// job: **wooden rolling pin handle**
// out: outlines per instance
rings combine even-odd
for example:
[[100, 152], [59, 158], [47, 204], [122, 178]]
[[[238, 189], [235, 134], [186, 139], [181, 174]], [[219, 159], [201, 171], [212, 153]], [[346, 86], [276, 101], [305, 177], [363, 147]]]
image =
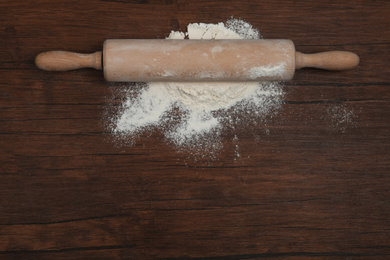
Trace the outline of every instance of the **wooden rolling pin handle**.
[[351, 69], [355, 67], [359, 64], [359, 56], [354, 53], [346, 51], [327, 51], [329, 52], [324, 52], [312, 54], [304, 54], [296, 51], [295, 58], [295, 69], [298, 69], [306, 67], [311, 67], [320, 69], [340, 71], [341, 70], [346, 70]]
[[49, 71], [65, 71], [83, 68], [93, 68], [98, 70], [102, 70], [102, 52], [100, 51], [90, 54], [83, 54], [71, 52], [63, 51], [51, 51], [38, 54], [35, 59], [35, 63], [38, 68]]

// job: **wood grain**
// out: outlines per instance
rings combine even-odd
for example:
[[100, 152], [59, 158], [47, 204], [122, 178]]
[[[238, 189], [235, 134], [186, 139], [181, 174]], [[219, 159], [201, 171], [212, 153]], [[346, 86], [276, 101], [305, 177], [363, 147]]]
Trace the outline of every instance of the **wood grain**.
[[[183, 1], [179, 0], [99, 1], [37, 1], [1, 1], [0, 67], [0, 258], [9, 259], [248, 259], [271, 258], [306, 259], [388, 259], [390, 255], [390, 78], [389, 60], [390, 52], [390, 1], [303, 1], [297, 0], [261, 1]], [[34, 56], [42, 51], [61, 50], [89, 53], [100, 50], [104, 39], [123, 38], [164, 38], [173, 30], [185, 30], [187, 24], [193, 22], [215, 23], [228, 20], [231, 16], [244, 19], [260, 30], [266, 38], [293, 39], [298, 51], [306, 53], [334, 50], [356, 51], [362, 61], [356, 69], [338, 73], [307, 69], [297, 72], [293, 81], [285, 84], [284, 104], [277, 117], [257, 126], [246, 123], [234, 130], [228, 128], [223, 135], [224, 149], [212, 159], [199, 157], [196, 162], [187, 151], [180, 151], [163, 141], [163, 134], [157, 131], [141, 136], [135, 145], [119, 147], [109, 140], [113, 138], [105, 126], [105, 112], [121, 101], [112, 97], [119, 85], [105, 83], [100, 72], [91, 70], [47, 73], [34, 68]], [[335, 113], [353, 110], [353, 120], [347, 123], [335, 117]], [[236, 158], [234, 136], [238, 137], [241, 157]]]

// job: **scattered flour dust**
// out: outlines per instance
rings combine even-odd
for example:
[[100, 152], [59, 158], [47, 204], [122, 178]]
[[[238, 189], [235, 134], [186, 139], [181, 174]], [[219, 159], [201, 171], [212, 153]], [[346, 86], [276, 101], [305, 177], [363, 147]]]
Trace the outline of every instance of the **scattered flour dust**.
[[[187, 152], [192, 156], [213, 159], [223, 147], [222, 137], [225, 130], [229, 129], [233, 131], [245, 125], [255, 127], [260, 122], [266, 125], [265, 119], [274, 117], [281, 108], [283, 101], [283, 85], [279, 82], [199, 82], [195, 83], [189, 82], [153, 82], [149, 83], [128, 83], [121, 89], [115, 86], [116, 91], [121, 91], [121, 105], [116, 111], [114, 116], [110, 116], [110, 129], [117, 144], [126, 144], [135, 145], [140, 136], [158, 130], [162, 132], [167, 142], [174, 145], [178, 150]], [[197, 23], [189, 24], [186, 32], [172, 31], [167, 39], [261, 39], [259, 32], [243, 20], [232, 18], [225, 23], [211, 24]], [[351, 119], [351, 115], [346, 109], [341, 115], [339, 109], [326, 111], [330, 114], [340, 115], [340, 119], [333, 116], [335, 124], [342, 124]], [[235, 159], [241, 157], [238, 137], [234, 134], [233, 142]], [[268, 135], [269, 130], [265, 129]]]
[[323, 118], [327, 121], [331, 121], [328, 124], [335, 129], [339, 130], [343, 133], [345, 133], [347, 128], [351, 126], [355, 126], [353, 120], [357, 117], [353, 110], [349, 108], [342, 104], [335, 104], [331, 106], [329, 106], [326, 110], [326, 114]]
[[[178, 150], [188, 152], [195, 157], [200, 156], [209, 158], [214, 156], [223, 148], [222, 141], [223, 129], [240, 127], [244, 121], [248, 124], [255, 124], [265, 118], [277, 113], [282, 104], [283, 89], [280, 83], [274, 82], [151, 82], [149, 83], [134, 83], [128, 90], [123, 90], [125, 97], [115, 116], [111, 118], [111, 131], [119, 142], [134, 145], [141, 134], [147, 133], [154, 129], [161, 130], [167, 142], [173, 144]], [[243, 20], [233, 18], [225, 23], [211, 24], [197, 23], [189, 24], [186, 32], [172, 31], [167, 39], [261, 39], [259, 32]], [[233, 140], [235, 148], [235, 158], [240, 157], [237, 135]]]

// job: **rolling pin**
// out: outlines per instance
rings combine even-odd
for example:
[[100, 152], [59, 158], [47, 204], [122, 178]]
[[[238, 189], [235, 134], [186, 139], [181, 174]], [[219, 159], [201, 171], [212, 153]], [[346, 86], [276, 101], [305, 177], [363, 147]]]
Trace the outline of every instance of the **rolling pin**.
[[150, 40], [138, 39], [112, 39], [104, 41], [103, 50], [90, 54], [83, 54], [64, 51], [51, 51], [38, 54], [35, 61], [38, 68], [50, 71], [64, 71], [83, 68], [92, 68], [103, 71], [106, 81], [119, 82], [186, 81], [191, 82], [214, 81], [286, 81], [292, 79], [296, 69], [308, 67], [330, 70], [345, 70], [353, 68], [359, 64], [359, 58], [355, 53], [344, 51], [332, 51], [313, 54], [305, 54], [295, 51], [295, 44], [290, 40], [179, 40], [157, 39]]

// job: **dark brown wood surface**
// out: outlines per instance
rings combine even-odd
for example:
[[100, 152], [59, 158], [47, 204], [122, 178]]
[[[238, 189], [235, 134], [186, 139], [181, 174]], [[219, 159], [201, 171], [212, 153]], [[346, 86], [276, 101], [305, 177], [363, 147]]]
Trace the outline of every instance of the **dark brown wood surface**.
[[[0, 1], [0, 35], [0, 259], [246, 259], [269, 258], [310, 259], [390, 259], [390, 1], [383, 0], [304, 1], [300, 0], [260, 1], [167, 0], [42, 1]], [[202, 158], [195, 161], [188, 152], [180, 151], [165, 142], [159, 131], [142, 135], [135, 146], [118, 147], [110, 141], [111, 136], [103, 122], [108, 107], [115, 105], [109, 97], [115, 87], [105, 82], [100, 71], [84, 70], [59, 73], [41, 71], [35, 68], [33, 61], [37, 53], [50, 50], [66, 50], [89, 53], [100, 49], [104, 39], [121, 38], [165, 38], [171, 30], [185, 30], [188, 23], [199, 22], [211, 23], [224, 22], [232, 16], [244, 19], [260, 30], [265, 37], [292, 39], [302, 53], [332, 50], [347, 50], [356, 52], [362, 58], [359, 67], [354, 70], [336, 73], [309, 69], [299, 71], [293, 81], [284, 84], [284, 104], [276, 119], [267, 123], [268, 134], [260, 123], [257, 127], [249, 125], [226, 131], [222, 136], [224, 148], [213, 160]], [[348, 122], [335, 118], [335, 109], [353, 111], [353, 119]], [[234, 136], [238, 137], [241, 157], [236, 158]]]

